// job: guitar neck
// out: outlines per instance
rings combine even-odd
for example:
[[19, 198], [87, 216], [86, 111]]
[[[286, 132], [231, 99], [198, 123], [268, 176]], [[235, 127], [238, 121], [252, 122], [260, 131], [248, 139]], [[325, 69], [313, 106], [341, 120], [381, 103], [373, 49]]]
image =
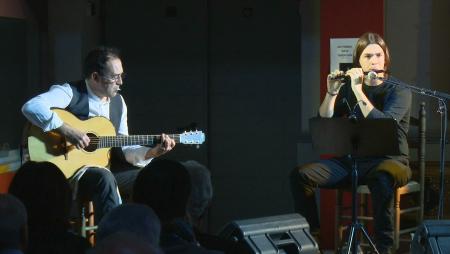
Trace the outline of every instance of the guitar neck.
[[[153, 145], [161, 142], [161, 135], [131, 135], [129, 136], [98, 136], [98, 148], [121, 147], [125, 146], [138, 145]], [[168, 134], [169, 137], [173, 139], [176, 143], [180, 143], [180, 134]], [[97, 140], [91, 140], [94, 142]]]

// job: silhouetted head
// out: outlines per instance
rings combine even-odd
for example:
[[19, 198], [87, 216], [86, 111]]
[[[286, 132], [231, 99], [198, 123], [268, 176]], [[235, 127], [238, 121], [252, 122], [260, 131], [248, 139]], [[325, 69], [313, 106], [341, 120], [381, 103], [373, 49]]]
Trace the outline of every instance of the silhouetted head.
[[151, 207], [158, 216], [163, 224], [170, 222], [174, 219], [177, 218], [185, 217], [187, 205], [191, 188], [190, 178], [188, 172], [179, 162], [163, 159], [154, 160], [139, 173], [134, 185], [133, 196], [133, 202], [145, 204]]
[[118, 232], [126, 232], [133, 233], [138, 237], [154, 246], [158, 246], [160, 237], [161, 227], [159, 219], [153, 210], [149, 206], [142, 204], [134, 204], [124, 204], [115, 208], [106, 214], [101, 220], [98, 226], [98, 229], [96, 233], [96, 240], [99, 242], [111, 235]]
[[9, 188], [9, 193], [13, 194], [23, 202], [27, 210], [28, 216], [28, 223], [30, 230], [55, 229], [67, 229], [72, 199], [72, 194], [70, 186], [64, 175], [57, 166], [49, 162], [37, 162], [29, 161], [20, 167], [13, 179]]
[[22, 202], [18, 199], [12, 195], [6, 194], [0, 194], [0, 251], [7, 249], [20, 249], [24, 250], [26, 246], [27, 242], [27, 214], [26, 209]]
[[193, 160], [188, 160], [190, 161], [182, 162], [182, 164], [187, 170], [190, 176], [191, 182], [191, 192], [190, 197], [187, 208], [188, 213], [193, 221], [199, 220], [204, 214], [212, 199], [213, 194], [213, 190], [211, 180], [211, 175], [208, 169], [203, 165], [198, 162]]
[[105, 238], [101, 241], [96, 244], [94, 253], [99, 254], [162, 254], [162, 251], [158, 247], [151, 244], [138, 237], [134, 234], [129, 232], [117, 232]]

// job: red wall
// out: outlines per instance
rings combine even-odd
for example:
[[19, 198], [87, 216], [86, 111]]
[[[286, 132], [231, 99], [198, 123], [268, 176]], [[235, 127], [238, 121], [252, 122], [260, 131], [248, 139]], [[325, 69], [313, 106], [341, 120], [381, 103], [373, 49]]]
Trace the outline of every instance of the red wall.
[[7, 193], [8, 191], [9, 186], [15, 174], [15, 172], [7, 172], [5, 173], [1, 173], [0, 176], [0, 193]]
[[378, 33], [383, 36], [384, 32], [384, 0], [321, 0], [320, 15], [321, 56], [321, 96], [323, 96], [326, 91], [326, 77], [329, 72], [330, 64], [330, 46], [329, 44], [330, 38], [357, 38], [365, 32], [369, 31]]
[[[384, 32], [384, 0], [321, 0], [320, 13], [321, 58], [320, 71], [320, 77], [321, 99], [326, 92], [326, 78], [330, 69], [330, 38], [357, 38], [365, 32], [376, 32], [383, 36]], [[335, 191], [330, 190], [321, 190], [320, 215], [321, 220], [320, 245], [320, 249], [334, 249], [334, 245]]]

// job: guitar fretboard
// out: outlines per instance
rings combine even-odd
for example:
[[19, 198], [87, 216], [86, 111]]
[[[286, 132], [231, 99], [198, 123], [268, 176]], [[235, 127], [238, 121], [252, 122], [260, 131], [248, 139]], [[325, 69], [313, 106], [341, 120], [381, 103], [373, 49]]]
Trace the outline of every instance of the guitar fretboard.
[[[125, 146], [138, 145], [152, 145], [160, 142], [161, 138], [161, 135], [131, 135], [129, 136], [99, 136], [98, 139], [98, 148], [121, 147]], [[169, 134], [168, 136], [173, 139], [176, 143], [180, 143], [180, 134]], [[91, 139], [91, 143], [97, 141]]]

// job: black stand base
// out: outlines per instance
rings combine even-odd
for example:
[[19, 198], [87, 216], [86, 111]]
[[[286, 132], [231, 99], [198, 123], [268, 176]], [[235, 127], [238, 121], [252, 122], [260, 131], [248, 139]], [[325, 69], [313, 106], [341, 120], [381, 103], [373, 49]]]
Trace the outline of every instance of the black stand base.
[[349, 155], [349, 157], [352, 161], [352, 222], [349, 228], [349, 233], [347, 243], [348, 245], [347, 254], [354, 253], [352, 254], [357, 254], [358, 252], [359, 243], [357, 238], [358, 236], [358, 231], [361, 230], [361, 231], [371, 247], [373, 249], [374, 253], [379, 254], [379, 253], [375, 245], [364, 228], [362, 224], [357, 221], [357, 197], [358, 175], [357, 162], [353, 156]]
[[390, 155], [400, 155], [397, 133], [397, 123], [392, 119], [358, 119], [358, 121], [351, 121], [347, 119], [331, 118], [312, 118], [310, 121], [310, 128], [314, 149], [322, 154], [332, 154], [336, 156], [349, 156], [352, 162], [352, 173], [351, 177], [352, 183], [352, 221], [350, 228], [348, 239], [348, 247], [347, 254], [351, 251], [356, 254], [359, 244], [357, 240], [358, 236], [358, 231], [361, 230], [364, 236], [368, 241], [375, 253], [379, 253], [366, 231], [357, 219], [357, 197], [358, 175], [357, 162], [356, 158], [367, 157], [372, 157]]
[[358, 230], [362, 230], [361, 231], [371, 247], [375, 253], [379, 254], [379, 253], [374, 243], [369, 236], [362, 224], [358, 223], [350, 225], [349, 232], [348, 240], [347, 241], [348, 245], [347, 254], [354, 253], [354, 254], [358, 253], [359, 242], [357, 240], [357, 236]]

